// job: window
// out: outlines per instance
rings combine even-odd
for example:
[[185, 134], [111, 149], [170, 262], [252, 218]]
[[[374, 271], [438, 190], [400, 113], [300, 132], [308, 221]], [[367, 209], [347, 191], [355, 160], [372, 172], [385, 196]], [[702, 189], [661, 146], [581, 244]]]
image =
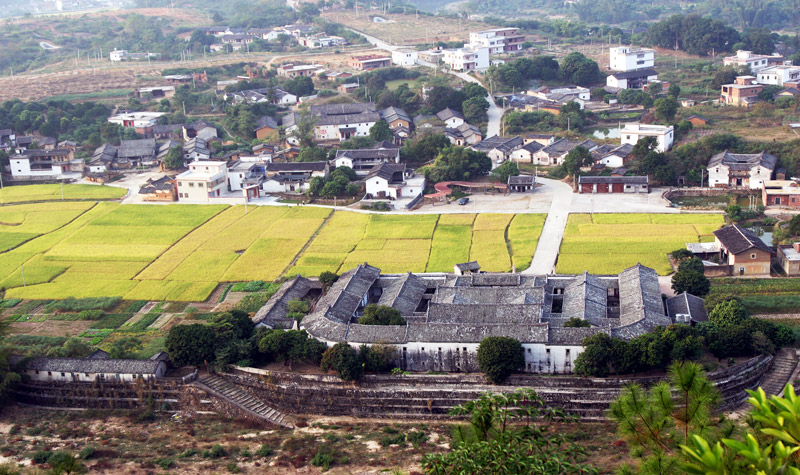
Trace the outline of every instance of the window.
[[52, 372], [48, 371], [48, 376], [52, 376]]
[[85, 373], [86, 378], [87, 377], [90, 377], [90, 374], [89, 373]]
[[194, 187], [194, 182], [189, 182], [188, 185], [190, 187]]
[[750, 256], [751, 259], [755, 259], [757, 258], [757, 254], [756, 253], [752, 253]]
[[184, 182], [178, 182], [178, 186], [181, 187], [182, 187], [183, 183]]
[[63, 372], [61, 372], [61, 376], [64, 377], [65, 377], [65, 373]]

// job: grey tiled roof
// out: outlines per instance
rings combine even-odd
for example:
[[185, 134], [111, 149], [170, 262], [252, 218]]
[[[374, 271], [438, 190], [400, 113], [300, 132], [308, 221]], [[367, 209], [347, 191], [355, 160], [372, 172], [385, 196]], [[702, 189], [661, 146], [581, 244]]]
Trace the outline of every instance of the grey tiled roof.
[[256, 123], [256, 130], [267, 127], [273, 129], [277, 129], [278, 127], [277, 121], [273, 118], [265, 115], [259, 118]]
[[452, 118], [458, 118], [463, 120], [465, 119], [462, 113], [457, 111], [447, 108], [438, 112], [436, 115], [440, 120], [445, 121]]
[[317, 162], [293, 162], [277, 163], [279, 162], [271, 163], [273, 162], [267, 163], [266, 170], [268, 172], [294, 172], [301, 173], [305, 172], [324, 171], [328, 164], [326, 161], [319, 161]]
[[699, 322], [708, 321], [708, 316], [704, 306], [704, 299], [695, 296], [686, 292], [665, 300], [666, 304], [667, 312], [672, 321], [676, 321], [676, 316], [680, 314], [689, 315], [692, 321]]
[[366, 180], [377, 176], [391, 182], [397, 175], [399, 173], [399, 181], [402, 181], [406, 169], [406, 165], [401, 163], [402, 164], [390, 163], [384, 162], [373, 167], [365, 178]]
[[141, 374], [150, 375], [154, 376], [161, 362], [152, 360], [120, 359], [89, 359], [67, 358], [37, 358], [28, 362], [25, 367], [30, 370], [71, 373]]
[[730, 253], [735, 255], [753, 248], [756, 248], [766, 252], [773, 253], [772, 249], [763, 242], [756, 234], [749, 230], [738, 225], [734, 225], [726, 226], [712, 232], [720, 242]]
[[649, 179], [648, 176], [579, 176], [579, 184], [628, 184], [645, 185], [649, 183]]
[[409, 272], [401, 278], [392, 280], [388, 285], [383, 288], [383, 292], [378, 302], [379, 305], [385, 305], [397, 309], [403, 315], [410, 315], [414, 313], [424, 294], [428, 287], [427, 283], [419, 277]]
[[292, 321], [286, 318], [288, 313], [288, 303], [293, 300], [299, 300], [305, 298], [311, 289], [320, 286], [302, 276], [298, 276], [283, 284], [277, 292], [270, 298], [268, 302], [255, 313], [252, 319], [255, 324], [262, 323], [272, 328], [287, 328], [291, 327]]
[[508, 137], [502, 137], [495, 136], [484, 139], [471, 147], [474, 149], [481, 152], [488, 152], [495, 149], [507, 154], [521, 147], [524, 142], [520, 136]]
[[127, 140], [122, 140], [118, 152], [118, 156], [121, 158], [135, 158], [152, 157], [155, 153], [155, 139], [151, 138], [152, 139]]
[[709, 162], [708, 168], [715, 167], [721, 165], [727, 166], [731, 169], [736, 170], [749, 170], [759, 165], [773, 171], [777, 163], [777, 158], [770, 154], [763, 152], [756, 154], [737, 154], [731, 153], [726, 150], [712, 157]]

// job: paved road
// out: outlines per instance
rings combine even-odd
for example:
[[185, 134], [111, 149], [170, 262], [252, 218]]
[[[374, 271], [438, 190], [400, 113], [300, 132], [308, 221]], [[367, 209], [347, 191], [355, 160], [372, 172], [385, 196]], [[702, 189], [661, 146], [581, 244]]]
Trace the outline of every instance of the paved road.
[[571, 187], [567, 184], [556, 180], [537, 178], [537, 182], [541, 183], [553, 193], [550, 209], [547, 217], [530, 267], [520, 273], [525, 274], [536, 274], [540, 275], [554, 273], [561, 242], [564, 234], [565, 228], [570, 211], [573, 195]]
[[[487, 137], [498, 136], [500, 135], [500, 127], [503, 114], [503, 110], [497, 106], [492, 96], [488, 94], [486, 98], [490, 106], [487, 112], [488, 116]], [[476, 83], [480, 85], [483, 85], [478, 79], [465, 73], [450, 71], [449, 72], [467, 82]]]

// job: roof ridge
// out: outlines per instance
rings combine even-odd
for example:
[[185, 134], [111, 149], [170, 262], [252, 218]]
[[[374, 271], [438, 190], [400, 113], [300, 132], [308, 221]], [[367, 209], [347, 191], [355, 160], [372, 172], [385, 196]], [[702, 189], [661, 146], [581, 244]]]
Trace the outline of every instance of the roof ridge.
[[743, 229], [737, 224], [733, 224], [734, 227], [745, 240], [749, 243], [750, 243], [751, 247], [756, 247], [754, 242], [745, 234]]

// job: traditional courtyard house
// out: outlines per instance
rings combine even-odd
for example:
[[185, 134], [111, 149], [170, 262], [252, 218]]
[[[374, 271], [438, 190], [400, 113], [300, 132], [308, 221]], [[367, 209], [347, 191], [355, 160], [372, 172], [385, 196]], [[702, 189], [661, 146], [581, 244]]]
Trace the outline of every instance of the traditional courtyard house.
[[167, 369], [167, 365], [164, 361], [127, 359], [65, 358], [36, 358], [24, 363], [24, 374], [34, 381], [47, 382], [105, 382], [129, 382], [139, 380], [151, 380], [165, 376]]
[[227, 175], [227, 166], [226, 162], [218, 161], [203, 161], [201, 162], [194, 162], [189, 164], [189, 170], [180, 174], [175, 177], [179, 200], [198, 202], [209, 202], [211, 198], [218, 197], [227, 189], [228, 180]]
[[140, 188], [139, 193], [141, 196], [143, 201], [162, 201], [169, 202], [176, 201], [178, 197], [174, 179], [168, 176], [164, 176], [157, 179], [148, 179], [146, 183]]
[[541, 165], [558, 165], [562, 164], [564, 159], [568, 153], [579, 146], [583, 147], [590, 152], [594, 151], [599, 146], [591, 140], [577, 141], [573, 141], [565, 139], [560, 139], [534, 153], [534, 163]]
[[277, 139], [279, 136], [279, 127], [277, 122], [274, 118], [265, 115], [258, 119], [254, 131], [257, 139], [262, 140], [268, 140]]
[[[398, 351], [393, 365], [408, 371], [478, 371], [476, 350], [486, 336], [508, 336], [521, 342], [525, 353], [524, 371], [530, 373], [571, 373], [576, 359], [583, 350], [582, 340], [600, 332], [627, 340], [674, 321], [664, 309], [656, 271], [638, 264], [615, 275], [533, 275], [480, 273], [476, 262], [474, 267], [459, 269], [456, 274], [432, 275], [407, 273], [385, 275], [377, 268], [364, 264], [346, 272], [320, 297], [300, 324], [310, 335], [331, 345], [342, 341], [354, 346], [381, 344], [390, 345]], [[407, 325], [374, 326], [357, 324], [357, 319], [369, 303], [389, 306], [399, 311]], [[571, 318], [578, 318], [589, 322], [589, 328], [564, 328], [564, 322]], [[269, 309], [280, 308], [277, 293], [267, 305]], [[283, 285], [287, 294], [299, 282], [289, 281]], [[301, 288], [293, 294], [293, 298], [303, 298]], [[276, 314], [270, 320], [281, 321]]]
[[289, 301], [307, 299], [314, 301], [322, 292], [322, 284], [318, 281], [313, 281], [298, 275], [285, 283], [270, 299], [267, 304], [262, 307], [253, 315], [252, 320], [256, 327], [264, 327], [272, 329], [277, 328], [290, 329], [295, 320], [285, 318], [288, 312]]
[[267, 163], [265, 172], [266, 176], [263, 186], [263, 190], [268, 193], [304, 193], [308, 188], [310, 179], [314, 177], [327, 178], [330, 169], [328, 163], [324, 161], [313, 162]]
[[655, 125], [651, 124], [627, 123], [620, 131], [621, 145], [627, 144], [634, 145], [642, 138], [651, 137], [655, 138], [657, 143], [656, 151], [663, 153], [671, 149], [674, 141], [674, 126], [669, 126]]
[[473, 150], [485, 153], [495, 163], [502, 163], [508, 160], [513, 152], [523, 146], [523, 141], [520, 136], [506, 137], [493, 136], [475, 144], [470, 146]]
[[777, 206], [793, 208], [800, 207], [800, 184], [795, 180], [765, 180], [762, 190], [762, 201], [765, 206]]
[[708, 321], [708, 316], [704, 306], [704, 299], [695, 296], [684, 291], [683, 293], [667, 299], [665, 303], [667, 314], [674, 322], [679, 323], [693, 324]]
[[404, 164], [396, 163], [383, 163], [374, 167], [372, 171], [364, 178], [367, 196], [377, 199], [387, 199], [396, 200], [414, 198], [421, 194], [424, 189], [425, 184], [425, 180], [424, 176], [418, 176]]
[[535, 182], [535, 177], [532, 175], [519, 175], [515, 176], [509, 176], [507, 183], [508, 185], [509, 192], [534, 192], [536, 187]]
[[715, 240], [714, 244], [718, 247], [720, 260], [724, 264], [730, 266], [730, 275], [763, 276], [770, 276], [771, 258], [775, 251], [768, 247], [754, 232], [735, 224], [714, 231]]
[[712, 157], [709, 162], [708, 169], [709, 179], [708, 183], [710, 187], [724, 187], [758, 189], [762, 189], [765, 182], [771, 180], [777, 164], [777, 157], [763, 152], [756, 154], [733, 154], [726, 150]]
[[478, 144], [482, 139], [482, 134], [479, 128], [476, 126], [471, 125], [465, 122], [455, 128], [445, 127], [444, 133], [451, 143], [458, 146], [468, 146]]
[[191, 162], [203, 160], [209, 160], [211, 156], [211, 152], [208, 147], [207, 141], [199, 137], [190, 139], [184, 143], [182, 152], [184, 161], [188, 163]]
[[385, 163], [394, 163], [396, 164], [400, 162], [400, 147], [386, 147], [366, 149], [348, 150], [337, 150], [333, 163], [335, 169], [342, 166], [351, 168], [355, 171], [357, 175], [364, 176], [368, 174], [378, 165]]
[[465, 119], [462, 113], [457, 111], [447, 108], [435, 114], [439, 119], [444, 122], [446, 127], [451, 128], [455, 128], [465, 123]]
[[780, 245], [776, 246], [777, 256], [777, 262], [787, 276], [792, 277], [800, 276], [800, 242], [796, 242], [789, 245]]
[[534, 141], [530, 141], [511, 153], [510, 158], [512, 161], [520, 163], [533, 163], [536, 152], [537, 152], [544, 148], [545, 146], [538, 142]]
[[[310, 112], [315, 122], [314, 133], [315, 140], [321, 142], [335, 142], [344, 141], [354, 137], [367, 137], [371, 128], [381, 118], [373, 103], [357, 103], [355, 104], [334, 104], [314, 106], [310, 106]], [[293, 111], [283, 117], [283, 125], [286, 131], [288, 142], [297, 145], [296, 140], [291, 137], [292, 132], [296, 129], [300, 116]]]
[[578, 177], [578, 193], [649, 193], [649, 176], [589, 176], [583, 175]]
[[453, 270], [455, 275], [459, 276], [475, 274], [479, 274], [481, 267], [477, 261], [472, 261], [464, 263], [460, 263], [453, 266]]
[[166, 125], [157, 125], [152, 128], [152, 137], [158, 140], [178, 139], [182, 139], [183, 134], [183, 130], [184, 124], [170, 124]]
[[100, 173], [111, 170], [117, 170], [131, 167], [129, 162], [121, 163], [117, 162], [117, 148], [109, 144], [103, 144], [95, 150], [88, 164], [88, 169], [90, 173]]

